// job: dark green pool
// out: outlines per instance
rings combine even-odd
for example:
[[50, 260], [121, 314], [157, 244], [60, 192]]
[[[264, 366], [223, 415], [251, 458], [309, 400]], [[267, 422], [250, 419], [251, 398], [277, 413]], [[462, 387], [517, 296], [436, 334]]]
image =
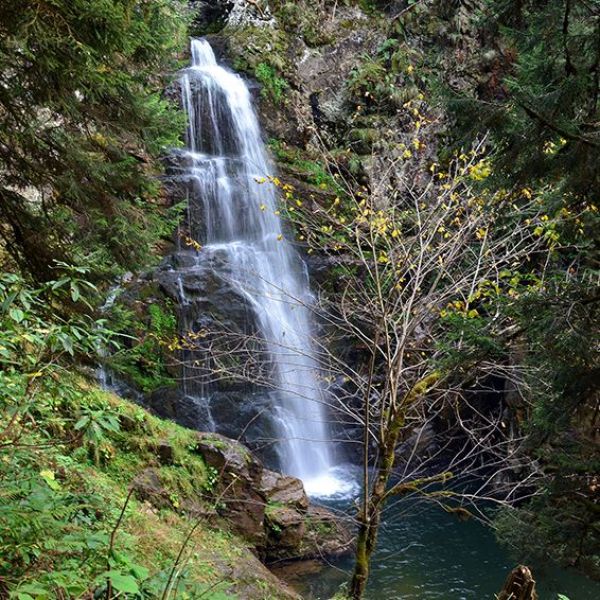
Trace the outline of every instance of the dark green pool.
[[[418, 507], [413, 504], [398, 503], [387, 510], [386, 520], [379, 539], [379, 548], [374, 559], [367, 599], [378, 600], [463, 600], [492, 600], [500, 589], [507, 574], [515, 565], [515, 561], [497, 542], [489, 529], [474, 521], [462, 522], [435, 506]], [[573, 571], [560, 569], [553, 565], [533, 564], [532, 568], [537, 581], [540, 600], [556, 600], [560, 592], [572, 600], [600, 600], [600, 583], [592, 581]], [[347, 577], [347, 572], [351, 565], [351, 560], [342, 560], [315, 573], [303, 577], [294, 584], [306, 599], [329, 598]], [[331, 507], [343, 508], [339, 503]]]

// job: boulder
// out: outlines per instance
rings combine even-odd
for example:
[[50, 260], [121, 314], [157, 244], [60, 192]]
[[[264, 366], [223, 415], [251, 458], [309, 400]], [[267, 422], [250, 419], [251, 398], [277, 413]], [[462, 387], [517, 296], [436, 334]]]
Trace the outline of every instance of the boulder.
[[303, 547], [303, 542], [307, 531], [305, 514], [292, 507], [284, 505], [268, 505], [265, 514], [265, 522], [268, 529], [268, 536], [267, 559], [272, 560], [280, 560], [286, 558], [292, 558], [298, 555], [299, 550]]
[[309, 507], [309, 500], [306, 494], [301, 480], [294, 477], [284, 475], [264, 469], [260, 483], [260, 491], [269, 503], [277, 503], [292, 507], [304, 511]]
[[258, 548], [263, 548], [267, 540], [264, 524], [266, 500], [257, 487], [264, 469], [261, 462], [251, 455], [250, 451], [239, 442], [218, 434], [200, 432], [197, 436], [196, 452], [200, 453], [208, 466], [216, 471], [218, 479], [213, 494], [222, 508], [221, 512], [235, 530]]
[[352, 537], [347, 527], [328, 509], [311, 505], [301, 480], [269, 470], [241, 443], [216, 433], [198, 433], [195, 451], [201, 455], [208, 466], [216, 471], [216, 484], [212, 493], [221, 514], [230, 524], [233, 530], [253, 544], [261, 557], [268, 561], [299, 559], [344, 554], [350, 550]]
[[228, 483], [233, 479], [241, 479], [250, 483], [255, 483], [262, 475], [264, 468], [262, 464], [256, 457], [252, 456], [249, 450], [241, 443], [216, 433], [198, 432], [196, 451], [202, 455], [207, 465], [217, 470]]
[[266, 562], [279, 562], [285, 560], [293, 560], [340, 556], [347, 553], [352, 549], [353, 537], [350, 532], [332, 512], [323, 507], [310, 505], [306, 511], [298, 511], [284, 505], [270, 504], [266, 510], [266, 523], [268, 530], [268, 545], [266, 549]]
[[174, 464], [174, 451], [172, 446], [166, 441], [161, 441], [156, 447], [156, 453], [159, 461], [161, 465], [170, 466]]
[[304, 545], [303, 550], [304, 556], [311, 558], [317, 558], [325, 556], [341, 556], [348, 553], [352, 550], [354, 538], [350, 530], [342, 520], [331, 511], [323, 507], [312, 505], [307, 509], [306, 515], [307, 535], [303, 541]]

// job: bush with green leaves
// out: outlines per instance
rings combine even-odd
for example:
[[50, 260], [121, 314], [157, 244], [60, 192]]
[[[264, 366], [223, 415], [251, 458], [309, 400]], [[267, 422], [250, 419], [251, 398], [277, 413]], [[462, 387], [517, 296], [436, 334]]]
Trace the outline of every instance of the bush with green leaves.
[[173, 371], [168, 369], [174, 361], [173, 350], [177, 344], [177, 319], [173, 303], [167, 300], [155, 298], [150, 304], [144, 305], [145, 309], [143, 315], [129, 305], [117, 300], [106, 314], [111, 328], [120, 333], [119, 344], [112, 344], [108, 349], [108, 355], [103, 359], [109, 369], [126, 380], [138, 390], [148, 393], [160, 387], [175, 385]]
[[[95, 363], [99, 348], [114, 342], [115, 334], [101, 321], [85, 315], [97, 293], [95, 287], [86, 281], [87, 271], [60, 264], [57, 279], [35, 286], [16, 274], [0, 273], [0, 486], [0, 596], [20, 600], [44, 600], [100, 597], [105, 598], [185, 599], [199, 597], [216, 600], [227, 597], [231, 582], [216, 573], [212, 562], [196, 548], [217, 552], [220, 560], [233, 560], [233, 555], [243, 550], [221, 532], [194, 525], [180, 508], [180, 501], [211, 502], [211, 492], [219, 476], [196, 452], [195, 433], [150, 416], [146, 411], [98, 389], [88, 378], [90, 370], [82, 365]], [[141, 502], [134, 493], [136, 480], [145, 468], [153, 468], [171, 503], [160, 514]], [[164, 466], [157, 463], [157, 448], [166, 442], [172, 449], [172, 463]], [[155, 310], [152, 316], [156, 330], [172, 327], [171, 319]], [[59, 316], [53, 308], [58, 305], [69, 306], [69, 316]], [[184, 553], [193, 526], [199, 533]], [[185, 560], [177, 563], [180, 551]]]
[[277, 73], [276, 69], [271, 65], [265, 62], [260, 62], [255, 69], [255, 75], [257, 80], [263, 85], [262, 94], [271, 97], [275, 102], [280, 103], [283, 101], [285, 91], [289, 88], [287, 81]]

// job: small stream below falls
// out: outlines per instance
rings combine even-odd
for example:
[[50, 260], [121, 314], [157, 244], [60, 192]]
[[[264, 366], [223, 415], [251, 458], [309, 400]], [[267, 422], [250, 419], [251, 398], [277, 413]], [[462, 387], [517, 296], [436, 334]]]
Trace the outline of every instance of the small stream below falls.
[[[501, 588], [508, 573], [518, 562], [496, 542], [490, 529], [475, 521], [462, 522], [435, 506], [418, 504], [411, 501], [402, 501], [388, 509], [379, 539], [379, 548], [373, 560], [372, 573], [365, 600], [493, 600]], [[533, 563], [532, 567], [536, 581], [540, 600], [557, 600], [559, 594], [563, 594], [571, 600], [595, 600], [600, 598], [600, 582], [595, 582], [574, 571], [561, 569], [550, 563], [543, 564]], [[309, 600], [330, 598], [343, 582], [347, 581], [352, 562], [350, 557], [333, 562], [323, 568], [314, 565], [312, 572], [281, 569], [275, 571]], [[342, 502], [327, 503], [332, 508], [345, 511], [349, 507]]]

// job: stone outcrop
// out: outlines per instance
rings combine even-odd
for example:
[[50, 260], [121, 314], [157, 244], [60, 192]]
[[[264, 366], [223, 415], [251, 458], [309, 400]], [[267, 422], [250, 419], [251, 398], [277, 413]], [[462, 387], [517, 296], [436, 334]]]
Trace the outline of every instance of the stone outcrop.
[[[346, 525], [328, 509], [311, 504], [299, 479], [269, 470], [242, 444], [219, 434], [199, 432], [195, 446], [189, 449], [202, 457], [208, 469], [206, 493], [194, 496], [177, 495], [177, 507], [183, 512], [215, 523], [224, 521], [231, 530], [245, 539], [254, 547], [258, 556], [267, 563], [284, 560], [306, 559], [342, 555], [351, 550], [352, 536]], [[168, 483], [161, 481], [160, 468], [148, 467], [133, 482], [136, 497], [158, 509], [173, 508], [173, 492]], [[166, 440], [155, 449], [159, 463], [168, 465], [173, 459], [173, 451]]]
[[275, 22], [267, 0], [188, 0], [194, 15], [192, 30], [200, 34], [204, 34], [218, 31], [226, 25], [234, 26], [273, 27]]
[[217, 474], [217, 482], [212, 494], [223, 517], [228, 520], [234, 530], [250, 541], [256, 548], [260, 556], [268, 562], [287, 559], [300, 559], [344, 554], [351, 549], [352, 536], [346, 526], [330, 511], [324, 508], [311, 505], [300, 480], [268, 470], [240, 443], [218, 434], [210, 433], [199, 433], [196, 451], [201, 454], [207, 464]]

